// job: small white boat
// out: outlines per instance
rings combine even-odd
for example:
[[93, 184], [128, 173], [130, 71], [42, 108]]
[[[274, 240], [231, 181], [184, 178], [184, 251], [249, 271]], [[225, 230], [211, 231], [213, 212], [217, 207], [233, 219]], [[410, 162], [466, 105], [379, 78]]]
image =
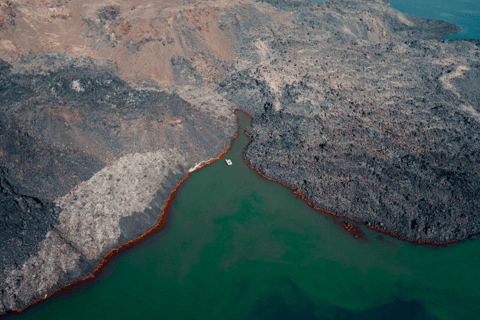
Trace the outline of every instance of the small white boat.
[[229, 166], [233, 164], [231, 160], [229, 159], [225, 159], [225, 160], [227, 164], [228, 166], [229, 164]]

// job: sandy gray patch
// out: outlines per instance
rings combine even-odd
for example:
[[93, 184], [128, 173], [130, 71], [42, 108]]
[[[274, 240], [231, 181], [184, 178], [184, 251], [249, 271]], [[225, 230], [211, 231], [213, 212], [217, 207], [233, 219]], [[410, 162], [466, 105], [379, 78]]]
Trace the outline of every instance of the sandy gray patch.
[[5, 270], [6, 277], [4, 289], [1, 291], [0, 301], [4, 308], [14, 309], [18, 308], [17, 304], [19, 300], [27, 303], [31, 301], [32, 297], [40, 297], [50, 291], [49, 289], [58, 283], [60, 278], [71, 271], [76, 267], [81, 254], [70, 245], [66, 243], [54, 230], [48, 232], [46, 239], [41, 242], [39, 246], [39, 250], [37, 255], [28, 259], [22, 266], [15, 267]]
[[172, 149], [166, 151], [152, 152], [141, 154], [130, 154], [123, 157], [110, 166], [108, 166], [97, 173], [89, 180], [80, 184], [68, 194], [56, 200], [57, 205], [63, 210], [59, 217], [60, 224], [56, 227], [66, 235], [66, 239], [81, 251], [87, 259], [92, 260], [96, 259], [112, 247], [116, 245], [121, 233], [118, 224], [121, 218], [129, 216], [136, 212], [142, 212], [152, 200], [156, 191], [161, 187], [163, 180], [170, 170], [174, 173], [178, 172], [175, 168], [184, 164], [184, 158]]

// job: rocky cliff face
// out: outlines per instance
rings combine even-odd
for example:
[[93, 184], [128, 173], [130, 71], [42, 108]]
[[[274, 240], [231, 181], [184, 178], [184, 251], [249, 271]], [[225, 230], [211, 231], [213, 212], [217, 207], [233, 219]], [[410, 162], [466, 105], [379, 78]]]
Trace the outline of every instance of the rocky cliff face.
[[316, 206], [410, 239], [434, 242], [458, 240], [479, 232], [480, 151], [480, 50], [474, 41], [440, 39], [441, 35], [457, 32], [460, 28], [446, 22], [409, 16], [390, 8], [387, 0], [330, 0], [319, 5], [308, 1], [245, 0], [227, 1], [112, 1], [18, 1], [0, 2], [0, 271], [0, 313], [8, 309], [19, 309], [62, 286], [90, 274], [106, 253], [151, 228], [157, 221], [165, 199], [190, 168], [223, 152], [236, 129], [233, 109], [239, 107], [254, 116], [245, 159], [263, 174], [292, 186]]

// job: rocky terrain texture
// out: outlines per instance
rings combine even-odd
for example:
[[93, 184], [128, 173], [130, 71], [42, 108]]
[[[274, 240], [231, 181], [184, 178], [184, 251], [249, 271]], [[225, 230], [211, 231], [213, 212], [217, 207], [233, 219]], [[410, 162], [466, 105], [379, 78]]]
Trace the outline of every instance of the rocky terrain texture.
[[460, 240], [480, 232], [480, 49], [477, 41], [441, 39], [442, 35], [458, 32], [460, 28], [444, 21], [419, 18], [391, 9], [387, 0], [329, 0], [321, 4], [303, 0], [124, 1], [8, 0], [0, 2], [0, 310], [18, 310], [71, 282], [89, 275], [108, 251], [144, 233], [158, 221], [162, 205], [177, 183], [196, 165], [219, 155], [228, 145], [236, 130], [233, 108], [244, 109], [254, 117], [248, 132], [252, 139], [244, 154], [249, 164], [268, 177], [284, 182], [304, 195], [315, 206], [413, 240], [435, 242]]

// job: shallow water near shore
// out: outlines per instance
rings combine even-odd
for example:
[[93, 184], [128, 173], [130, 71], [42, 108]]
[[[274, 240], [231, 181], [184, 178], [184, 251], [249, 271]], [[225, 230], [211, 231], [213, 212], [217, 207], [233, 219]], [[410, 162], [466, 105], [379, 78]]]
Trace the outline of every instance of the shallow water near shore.
[[[242, 151], [249, 141], [243, 132], [250, 120], [243, 112], [237, 112], [240, 127], [238, 138], [233, 141], [232, 147], [223, 158], [191, 174], [179, 191], [169, 218], [167, 227], [158, 235], [121, 254], [94, 283], [72, 295], [55, 297], [20, 314], [7, 317], [14, 319], [304, 319], [476, 319], [480, 313], [480, 280], [478, 268], [480, 261], [480, 241], [468, 241], [442, 248], [413, 245], [362, 227], [369, 240], [359, 241], [332, 221], [332, 217], [312, 209], [285, 187], [261, 177], [246, 165], [242, 157]], [[233, 160], [233, 166], [226, 166], [225, 158]], [[381, 234], [385, 239], [379, 240]]]
[[454, 34], [443, 36], [446, 39], [456, 39], [460, 38], [475, 39], [480, 39], [480, 1], [476, 0], [420, 0], [390, 0], [391, 7], [392, 7], [404, 13], [426, 18], [441, 19], [456, 24], [462, 28], [461, 32]]
[[[390, 0], [390, 6], [404, 13], [420, 17], [444, 20], [455, 24], [462, 28], [461, 32], [454, 34], [443, 36], [446, 39], [458, 39], [462, 38], [473, 39], [480, 39], [480, 1], [476, 0]], [[320, 3], [326, 0], [311, 0], [314, 2]]]

